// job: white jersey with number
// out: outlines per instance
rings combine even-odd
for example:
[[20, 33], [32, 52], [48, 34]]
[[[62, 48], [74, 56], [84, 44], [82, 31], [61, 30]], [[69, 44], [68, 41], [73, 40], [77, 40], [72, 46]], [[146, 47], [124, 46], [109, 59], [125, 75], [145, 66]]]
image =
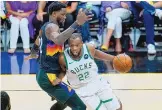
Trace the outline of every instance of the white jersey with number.
[[66, 73], [67, 79], [70, 84], [72, 88], [74, 88], [77, 94], [85, 103], [88, 107], [89, 108], [95, 110], [97, 109], [102, 110], [115, 110], [119, 108], [120, 106], [120, 105], [117, 98], [112, 91], [110, 84], [108, 84], [107, 80], [98, 75], [98, 68], [94, 60], [91, 56], [87, 47], [84, 43], [82, 49], [83, 49], [81, 58], [78, 60], [74, 60], [74, 59], [70, 57], [69, 52], [70, 52], [69, 48], [64, 51], [64, 57], [66, 61], [66, 65], [67, 71]]
[[66, 73], [68, 81], [73, 88], [76, 88], [81, 87], [95, 79], [98, 75], [98, 68], [94, 60], [91, 56], [89, 52], [88, 48], [84, 43], [83, 46], [82, 55], [80, 59], [76, 60], [73, 59], [69, 54], [70, 51], [69, 48], [64, 51], [64, 57], [66, 61], [66, 65], [67, 71]]

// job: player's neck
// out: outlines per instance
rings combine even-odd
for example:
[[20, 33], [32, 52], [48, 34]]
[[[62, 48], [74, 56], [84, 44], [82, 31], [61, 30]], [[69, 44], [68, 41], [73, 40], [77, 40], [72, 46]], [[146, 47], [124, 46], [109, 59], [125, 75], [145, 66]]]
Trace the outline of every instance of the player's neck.
[[57, 25], [58, 25], [58, 23], [56, 19], [57, 18], [52, 17], [51, 16], [49, 21]]

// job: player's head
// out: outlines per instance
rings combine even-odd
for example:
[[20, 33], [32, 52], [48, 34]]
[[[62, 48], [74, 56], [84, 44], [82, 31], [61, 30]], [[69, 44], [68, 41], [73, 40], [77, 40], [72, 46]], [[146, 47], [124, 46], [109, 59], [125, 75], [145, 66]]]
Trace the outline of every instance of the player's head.
[[81, 34], [77, 33], [73, 33], [71, 37], [70, 36], [68, 43], [69, 41], [70, 50], [71, 54], [75, 57], [79, 56], [81, 54], [81, 50], [83, 45], [82, 37]]
[[59, 24], [61, 23], [61, 24], [65, 22], [66, 16], [66, 4], [60, 2], [54, 1], [56, 2], [51, 3], [48, 8], [48, 13], [50, 16], [51, 17], [55, 19], [55, 21], [56, 19]]
[[10, 98], [8, 94], [4, 91], [1, 91], [1, 110], [10, 110], [11, 108], [10, 102]]

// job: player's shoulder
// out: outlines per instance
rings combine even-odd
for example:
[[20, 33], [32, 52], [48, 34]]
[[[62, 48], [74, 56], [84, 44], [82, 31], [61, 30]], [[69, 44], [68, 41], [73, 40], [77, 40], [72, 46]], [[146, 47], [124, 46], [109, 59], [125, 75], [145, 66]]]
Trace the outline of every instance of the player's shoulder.
[[55, 29], [53, 30], [58, 29], [59, 29], [59, 26], [53, 23], [50, 23], [46, 24], [46, 28], [45, 26], [46, 30], [52, 30]]
[[89, 51], [92, 57], [93, 55], [94, 57], [95, 50], [95, 46], [94, 45], [90, 43], [89, 43], [84, 44], [88, 47], [87, 48]]
[[95, 48], [95, 46], [94, 45], [90, 43], [86, 43], [85, 45], [87, 46], [89, 50], [94, 50]]

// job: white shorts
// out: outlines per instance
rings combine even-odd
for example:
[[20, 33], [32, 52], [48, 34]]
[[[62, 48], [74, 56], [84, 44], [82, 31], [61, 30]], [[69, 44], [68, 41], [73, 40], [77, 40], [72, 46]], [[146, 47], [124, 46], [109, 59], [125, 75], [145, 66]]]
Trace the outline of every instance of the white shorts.
[[98, 78], [94, 81], [89, 83], [85, 86], [78, 89], [75, 89], [76, 92], [79, 96], [84, 102], [87, 106], [89, 108], [92, 110], [115, 110], [120, 108], [120, 104], [117, 98], [113, 92], [110, 86], [110, 85], [107, 80], [105, 80], [101, 77]]

